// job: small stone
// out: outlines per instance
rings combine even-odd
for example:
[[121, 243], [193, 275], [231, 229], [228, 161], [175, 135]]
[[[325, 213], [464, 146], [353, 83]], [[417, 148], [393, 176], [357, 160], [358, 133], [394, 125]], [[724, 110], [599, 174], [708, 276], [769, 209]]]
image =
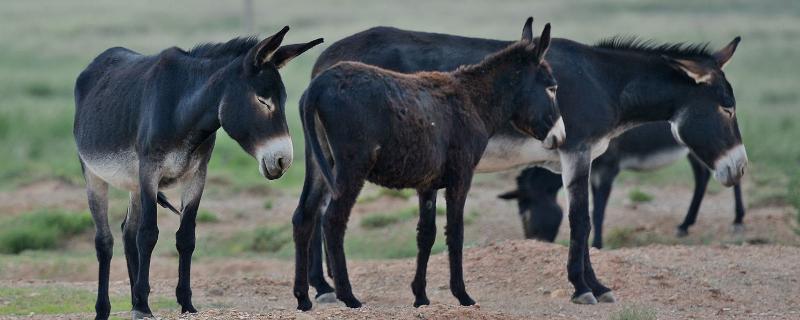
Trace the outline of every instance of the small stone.
[[560, 298], [565, 297], [567, 296], [567, 292], [565, 290], [561, 289], [556, 289], [550, 293], [550, 297], [555, 298]]

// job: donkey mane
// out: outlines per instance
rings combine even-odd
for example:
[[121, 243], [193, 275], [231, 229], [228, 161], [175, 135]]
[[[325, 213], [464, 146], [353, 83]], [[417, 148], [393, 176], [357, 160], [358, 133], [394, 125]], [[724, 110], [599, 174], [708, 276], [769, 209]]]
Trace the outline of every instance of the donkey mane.
[[636, 36], [621, 36], [619, 35], [604, 39], [595, 44], [595, 47], [616, 50], [623, 50], [649, 54], [665, 55], [674, 57], [685, 58], [710, 58], [713, 54], [709, 48], [709, 43], [688, 43], [684, 42], [672, 43], [659, 43], [651, 39], [642, 39]]
[[456, 74], [479, 74], [496, 69], [499, 65], [513, 61], [518, 61], [534, 54], [532, 50], [533, 44], [526, 42], [521, 42], [517, 42], [512, 44], [500, 51], [487, 56], [480, 62], [470, 65], [463, 65], [457, 68], [454, 72]]
[[259, 42], [258, 38], [254, 36], [250, 36], [248, 37], [238, 37], [223, 43], [202, 43], [193, 47], [187, 54], [193, 57], [200, 58], [219, 58], [224, 57], [237, 56], [245, 54]]

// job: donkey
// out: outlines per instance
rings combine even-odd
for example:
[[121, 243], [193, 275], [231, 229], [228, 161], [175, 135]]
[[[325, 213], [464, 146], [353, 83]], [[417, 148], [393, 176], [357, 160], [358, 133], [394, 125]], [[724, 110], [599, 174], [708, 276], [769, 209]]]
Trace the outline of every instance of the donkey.
[[[191, 301], [190, 276], [191, 256], [195, 246], [195, 218], [204, 186], [207, 167], [214, 146], [216, 130], [221, 127], [246, 151], [257, 159], [261, 174], [268, 179], [278, 179], [292, 164], [293, 151], [284, 113], [286, 93], [278, 70], [289, 61], [322, 41], [318, 39], [307, 43], [280, 46], [288, 27], [262, 41], [252, 38], [237, 38], [224, 43], [199, 45], [188, 52], [173, 47], [153, 56], [146, 56], [122, 47], [108, 49], [93, 60], [77, 79], [75, 90], [76, 110], [74, 124], [74, 135], [87, 188], [88, 202], [96, 227], [95, 246], [100, 269], [96, 313], [98, 320], [109, 317], [108, 279], [113, 243], [107, 217], [109, 184], [130, 192], [130, 204], [122, 228], [132, 296], [132, 318], [152, 316], [148, 303], [150, 258], [159, 233], [156, 217], [156, 203], [162, 204], [181, 215], [180, 227], [175, 236], [179, 255], [179, 279], [175, 294], [183, 312], [196, 312]], [[160, 191], [180, 183], [183, 187], [181, 209], [174, 209]]]
[[390, 188], [416, 188], [421, 212], [416, 276], [412, 284], [416, 306], [430, 304], [425, 292], [427, 263], [435, 237], [435, 204], [437, 189], [446, 188], [447, 220], [446, 232], [450, 264], [450, 289], [462, 306], [476, 303], [466, 292], [462, 271], [463, 209], [473, 173], [491, 135], [511, 121], [516, 129], [528, 136], [553, 142], [552, 148], [558, 147], [564, 137], [556, 125], [560, 118], [555, 97], [556, 83], [544, 58], [549, 45], [550, 27], [548, 23], [535, 45], [530, 33], [477, 64], [462, 67], [452, 72], [426, 72], [403, 74], [356, 62], [340, 62], [315, 77], [301, 99], [300, 106], [306, 141], [306, 179], [298, 207], [293, 218], [296, 261], [294, 292], [300, 310], [308, 310], [313, 306], [308, 296], [308, 265], [309, 245], [319, 209], [330, 195], [331, 199], [321, 220], [335, 281], [336, 297], [352, 308], [360, 308], [361, 302], [353, 295], [347, 273], [343, 243], [344, 232], [350, 212], [365, 180]]
[[[569, 198], [570, 244], [567, 267], [568, 278], [575, 289], [571, 301], [581, 304], [616, 301], [613, 293], [597, 279], [590, 262], [588, 240], [590, 230], [588, 197], [591, 161], [603, 153], [611, 139], [628, 129], [647, 122], [669, 121], [676, 140], [690, 149], [713, 173], [715, 179], [727, 186], [735, 185], [744, 174], [747, 158], [736, 120], [734, 95], [722, 69], [730, 60], [740, 40], [739, 36], [720, 50], [713, 52], [705, 45], [665, 44], [615, 37], [595, 45], [587, 45], [564, 39], [553, 39], [549, 62], [559, 86], [559, 108], [563, 116], [567, 139], [557, 151], [544, 149], [540, 142], [506, 127], [492, 137], [477, 168], [478, 172], [497, 171], [532, 165], [542, 166], [561, 173]], [[478, 62], [486, 55], [506, 46], [511, 42], [404, 30], [387, 27], [375, 27], [338, 41], [325, 50], [315, 64], [314, 72], [318, 72], [340, 61], [354, 60], [401, 72], [429, 70], [454, 70], [458, 65]], [[324, 280], [320, 271], [318, 282]]]
[[[626, 132], [610, 142], [608, 149], [604, 154], [593, 161], [590, 181], [593, 201], [593, 210], [592, 219], [594, 230], [592, 247], [602, 248], [602, 229], [607, 202], [611, 192], [614, 180], [621, 170], [644, 171], [653, 171], [670, 164], [686, 155], [694, 174], [695, 188], [689, 209], [683, 222], [677, 228], [677, 236], [682, 237], [688, 235], [688, 228], [695, 223], [697, 216], [711, 173], [696, 156], [692, 154], [673, 137], [668, 122], [659, 122], [642, 125]], [[562, 177], [548, 170], [534, 167], [524, 170], [517, 178], [517, 189], [499, 195], [503, 200], [517, 199], [526, 238], [553, 242], [564, 214], [555, 199], [562, 186]], [[733, 186], [735, 203], [734, 233], [739, 233], [744, 230], [743, 219], [745, 212], [739, 183]]]

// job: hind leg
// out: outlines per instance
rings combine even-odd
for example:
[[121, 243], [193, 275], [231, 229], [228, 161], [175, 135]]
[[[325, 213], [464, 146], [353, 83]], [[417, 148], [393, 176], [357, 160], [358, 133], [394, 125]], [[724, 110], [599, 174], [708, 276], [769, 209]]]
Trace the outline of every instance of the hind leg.
[[192, 255], [195, 248], [195, 244], [196, 216], [204, 187], [206, 176], [206, 165], [203, 164], [185, 188], [182, 195], [182, 211], [180, 226], [176, 234], [176, 247], [179, 254], [179, 277], [176, 289], [176, 297], [178, 302], [181, 306], [181, 313], [196, 313], [197, 311], [191, 301], [192, 293], [190, 284]]
[[[320, 278], [324, 281], [321, 262], [321, 239], [318, 239], [320, 247], [311, 247], [311, 241], [314, 231], [319, 223], [319, 216], [320, 206], [327, 196], [327, 188], [322, 181], [313, 159], [306, 157], [306, 175], [302, 193], [300, 197], [298, 206], [292, 217], [293, 229], [293, 237], [295, 244], [295, 278], [293, 292], [298, 302], [298, 310], [306, 311], [311, 309], [312, 303], [308, 296], [309, 282], [309, 261], [319, 278], [311, 277], [312, 283]], [[311, 249], [319, 251], [314, 253], [316, 260], [310, 260], [309, 254]]]
[[415, 297], [414, 306], [429, 305], [430, 302], [426, 294], [426, 279], [427, 265], [436, 236], [436, 190], [418, 190], [420, 216], [417, 228], [417, 240], [418, 250], [416, 272], [414, 279], [411, 285], [412, 291]]
[[316, 220], [311, 240], [310, 251], [310, 261], [309, 282], [315, 289], [317, 293], [315, 297], [315, 301], [322, 303], [332, 303], [336, 302], [334, 290], [328, 283], [325, 278], [325, 274], [323, 270], [323, 261], [324, 257], [323, 252], [323, 244], [321, 223]]
[[136, 233], [140, 225], [141, 207], [141, 200], [138, 192], [131, 192], [127, 214], [122, 224], [123, 241], [131, 292], [132, 301], [132, 305], [136, 304], [134, 292], [134, 287], [138, 273], [138, 251], [136, 245]]
[[98, 290], [95, 308], [96, 312], [96, 319], [108, 319], [111, 307], [109, 299], [108, 289], [109, 283], [110, 263], [113, 253], [113, 239], [108, 222], [107, 212], [108, 208], [108, 199], [107, 195], [108, 187], [107, 183], [89, 171], [83, 168], [87, 191], [88, 204], [94, 221], [96, 230], [95, 237], [95, 246], [97, 259], [99, 264], [98, 285]]
[[153, 316], [148, 303], [148, 298], [150, 293], [149, 276], [149, 270], [152, 253], [157, 241], [159, 232], [157, 224], [157, 187], [160, 174], [157, 169], [149, 166], [145, 163], [141, 163], [139, 171], [140, 175], [139, 184], [140, 184], [141, 222], [136, 234], [136, 242], [138, 257], [138, 269], [136, 282], [134, 286], [134, 301], [136, 302], [133, 306], [132, 316], [135, 320]]
[[366, 155], [359, 158], [354, 152], [347, 157], [348, 161], [336, 161], [345, 164], [335, 166], [336, 184], [341, 196], [332, 200], [322, 218], [322, 223], [326, 248], [329, 254], [337, 298], [351, 308], [361, 307], [361, 302], [353, 295], [347, 269], [343, 243], [346, 226], [352, 208], [362, 188], [371, 165]]

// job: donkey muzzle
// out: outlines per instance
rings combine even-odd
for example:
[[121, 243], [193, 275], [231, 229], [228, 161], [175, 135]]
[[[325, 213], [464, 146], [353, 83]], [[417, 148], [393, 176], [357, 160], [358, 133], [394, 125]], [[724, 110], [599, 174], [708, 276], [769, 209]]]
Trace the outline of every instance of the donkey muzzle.
[[256, 158], [259, 163], [259, 170], [262, 176], [268, 179], [272, 180], [280, 178], [290, 167], [293, 159], [293, 149], [291, 139], [287, 136], [284, 137], [272, 138], [258, 148], [256, 152]]
[[554, 125], [550, 130], [542, 142], [544, 148], [552, 150], [556, 149], [562, 145], [565, 141], [566, 137], [565, 129], [563, 120], [560, 116], [557, 121]]
[[744, 174], [748, 161], [746, 151], [743, 145], [739, 144], [729, 150], [716, 160], [714, 167], [714, 178], [726, 187], [732, 186], [738, 183]]

